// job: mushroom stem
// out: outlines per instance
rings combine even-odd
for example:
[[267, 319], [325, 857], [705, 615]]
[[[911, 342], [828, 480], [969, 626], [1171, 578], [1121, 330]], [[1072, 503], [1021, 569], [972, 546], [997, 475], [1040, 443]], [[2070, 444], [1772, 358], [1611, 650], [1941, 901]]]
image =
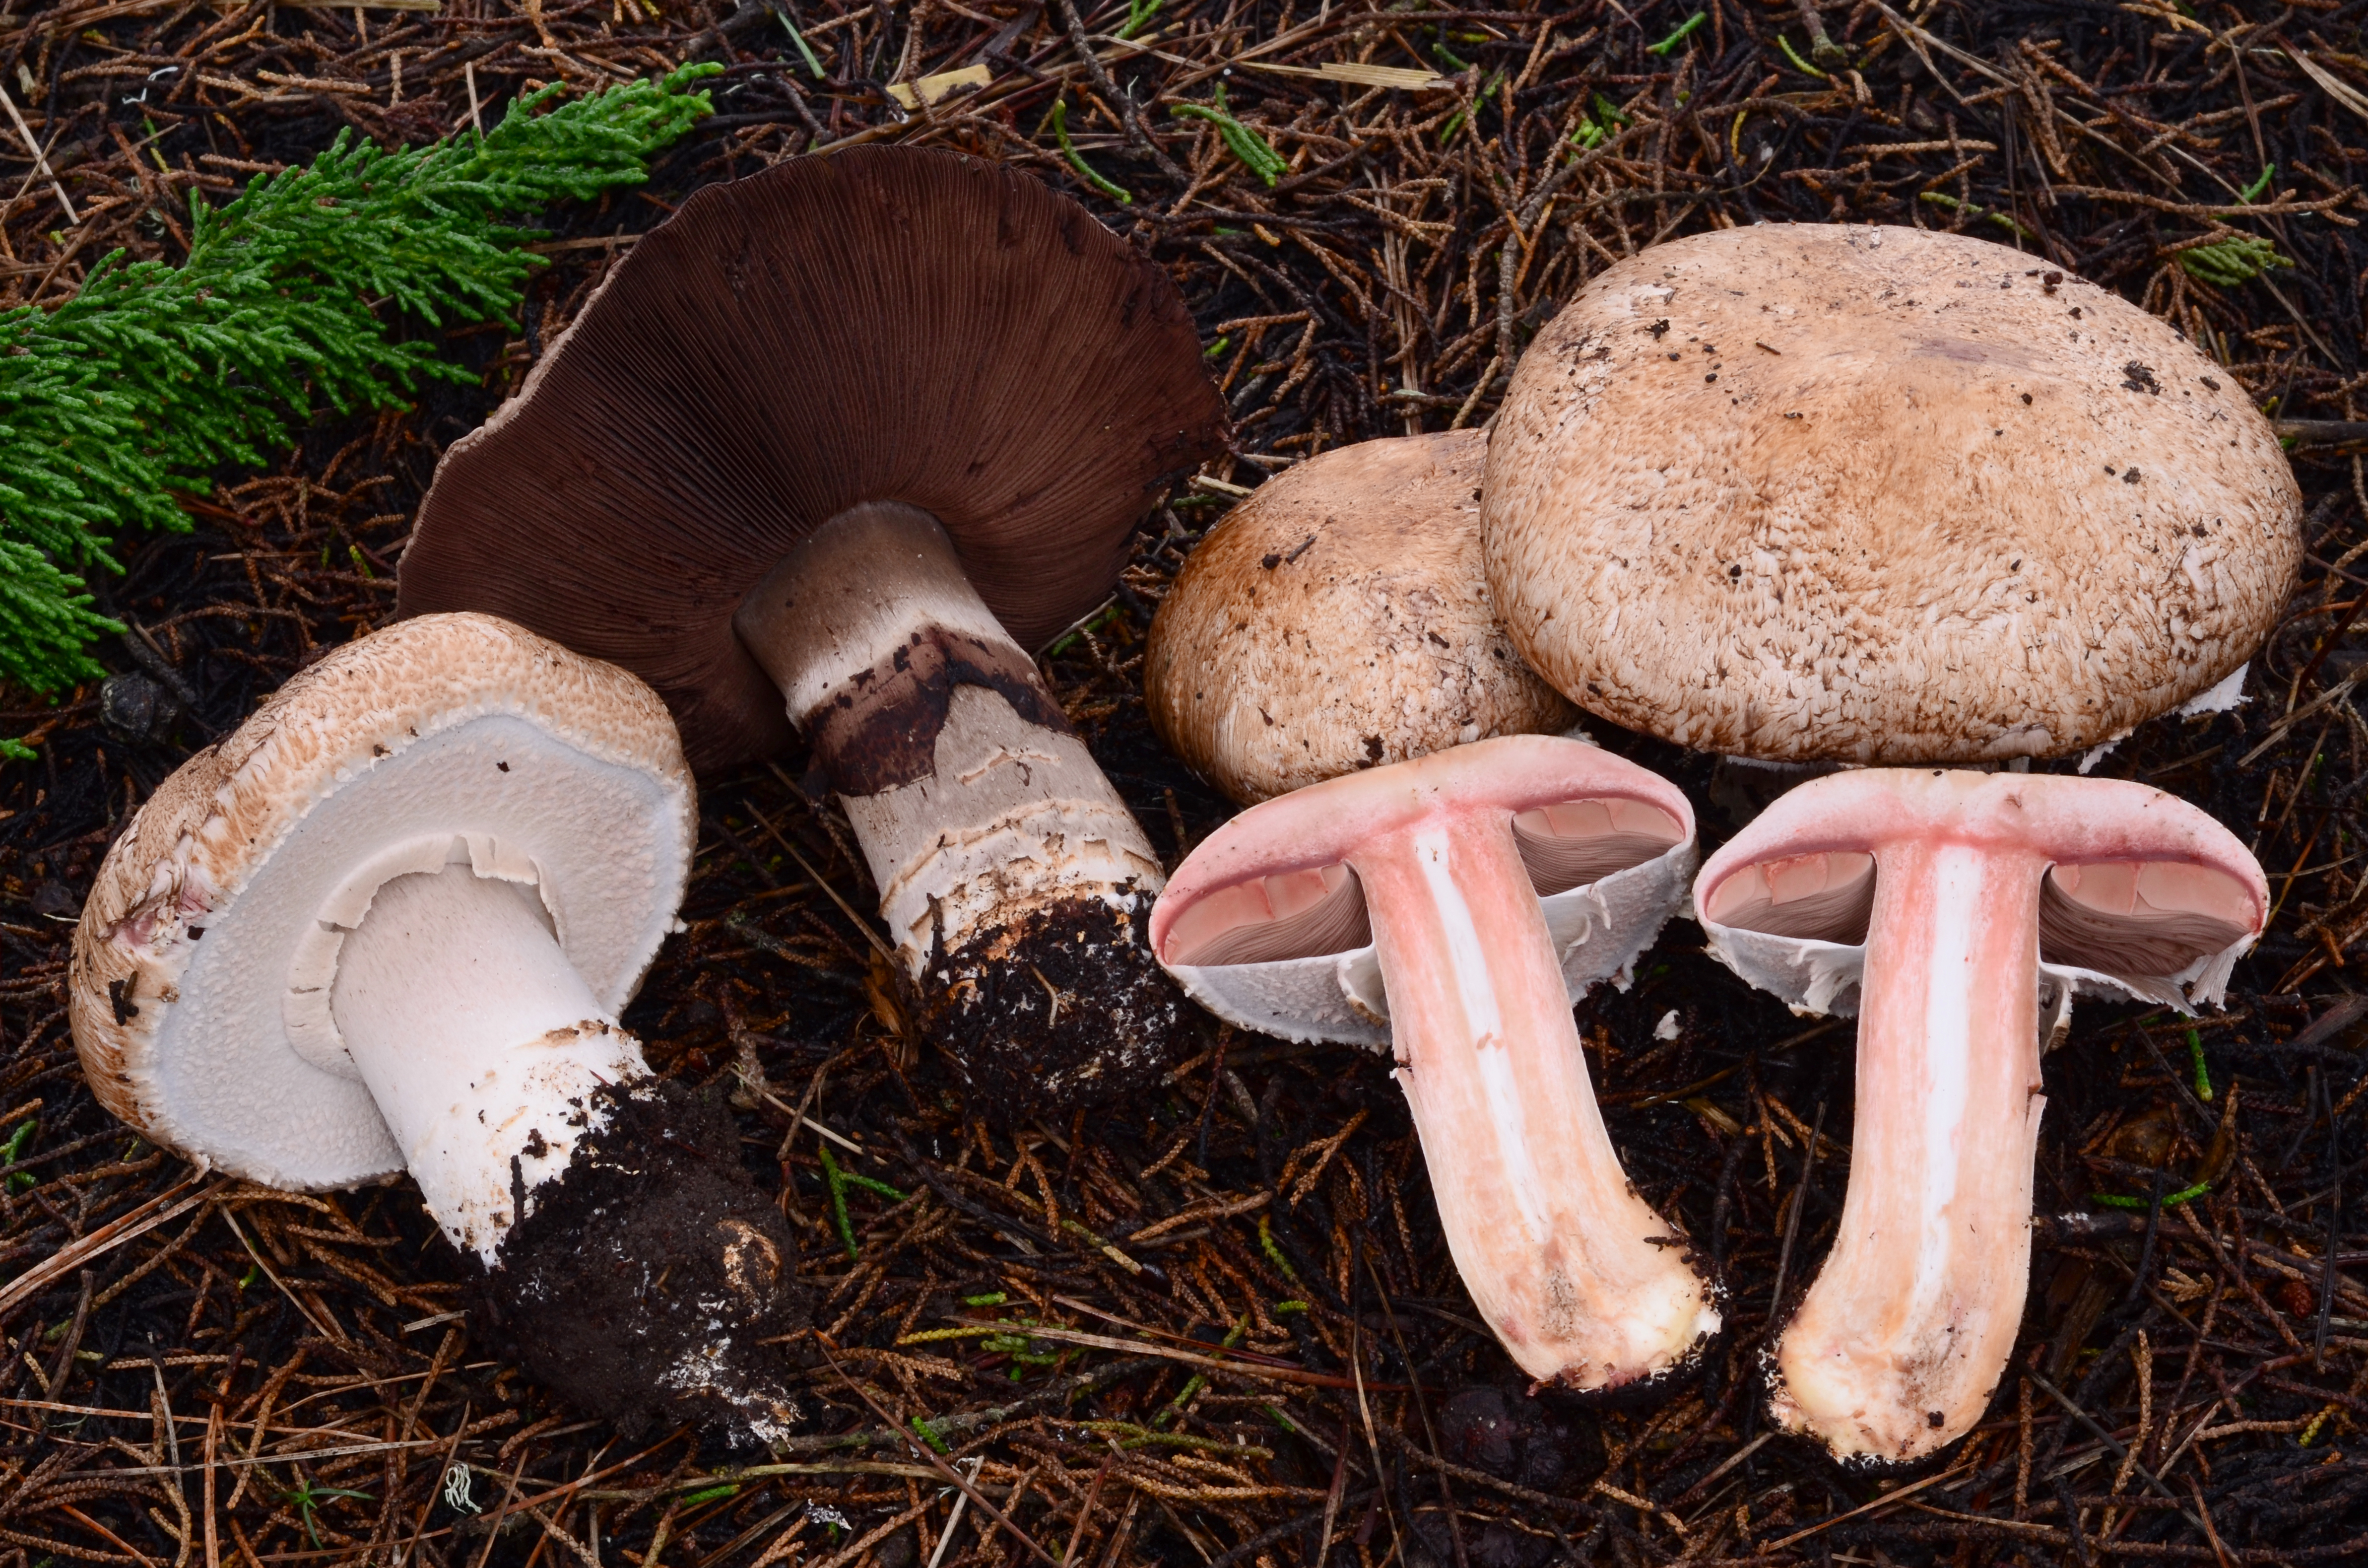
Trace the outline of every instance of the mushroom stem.
[[[1153, 1057], [1177, 1008], [1137, 932], [1165, 876], [1150, 843], [1042, 682], [1032, 657], [1008, 636], [970, 582], [945, 530], [928, 512], [898, 504], [864, 504], [837, 515], [782, 559], [740, 606], [734, 631], [775, 682], [857, 832], [903, 963], [923, 993], [923, 1027], [952, 1045], [956, 1062], [1008, 1096], [1072, 1091], [1104, 1067], [1113, 1031]], [[988, 1064], [980, 1052], [1007, 1049], [1018, 1028], [1021, 1060]], [[1053, 1030], [1077, 1034], [1071, 1052], [1041, 1048]], [[1064, 1055], [1087, 1059], [1071, 1076], [1057, 1073]], [[1100, 948], [1057, 957], [1052, 948]]]
[[2012, 1347], [2028, 1285], [2033, 1163], [2043, 1108], [2038, 1037], [2041, 887], [2048, 858], [2025, 847], [1936, 840], [1892, 842], [1880, 849], [1861, 994], [1855, 1118], [1849, 1183], [1834, 1249], [1780, 1342], [1772, 1411], [1788, 1429], [1816, 1434], [1836, 1455], [1894, 1461], [1915, 1459], [1956, 1439], [1978, 1421]]
[[338, 1032], [420, 1187], [426, 1205], [455, 1244], [492, 1266], [503, 1240], [529, 1210], [535, 1189], [564, 1171], [576, 1143], [593, 1126], [586, 1108], [596, 1089], [649, 1074], [636, 1040], [619, 1029], [563, 951], [532, 888], [475, 875], [465, 862], [437, 872], [402, 875], [379, 885], [364, 917], [339, 948], [331, 1006]]
[[1450, 1251], [1481, 1313], [1523, 1369], [1541, 1383], [1585, 1392], [1612, 1389], [1671, 1370], [1720, 1321], [1667, 1224], [1634, 1192], [1612, 1148], [1588, 1079], [1560, 962], [1508, 815], [1470, 813], [1428, 819], [1370, 841], [1348, 860], [1361, 881], [1386, 994], [1400, 1081], [1412, 1108]]

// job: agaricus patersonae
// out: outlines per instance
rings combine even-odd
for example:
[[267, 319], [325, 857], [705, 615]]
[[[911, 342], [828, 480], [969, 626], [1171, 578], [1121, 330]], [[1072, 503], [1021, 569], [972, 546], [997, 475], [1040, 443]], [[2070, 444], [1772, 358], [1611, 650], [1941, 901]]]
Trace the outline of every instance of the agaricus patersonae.
[[806, 1301], [786, 1226], [742, 1171], [729, 1118], [658, 1083], [618, 1018], [673, 926], [694, 850], [693, 784], [666, 709], [641, 681], [488, 616], [453, 613], [405, 620], [333, 650], [288, 682], [231, 736], [191, 758], [146, 801], [107, 855], [74, 935], [70, 992], [73, 1031], [93, 1091], [121, 1119], [200, 1165], [284, 1189], [337, 1189], [408, 1172], [452, 1245], [485, 1270], [486, 1301], [529, 1369], [591, 1412], [635, 1426], [692, 1417], [739, 1437], [783, 1437], [796, 1410], [779, 1392], [788, 1368], [757, 1341], [803, 1327]]
[[1156, 952], [1197, 1000], [1235, 1024], [1292, 1040], [1326, 1040], [1394, 1050], [1397, 1077], [1410, 1102], [1448, 1246], [1476, 1307], [1515, 1360], [1539, 1385], [1586, 1395], [1639, 1387], [1684, 1367], [1720, 1324], [1719, 1312], [1685, 1245], [1626, 1179], [1593, 1096], [1573, 1015], [1573, 1000], [1598, 982], [1623, 974], [1680, 902], [1692, 863], [1692, 811], [1675, 786], [1598, 747], [1556, 736], [1504, 736], [1339, 778], [1261, 802], [1238, 815], [1193, 849], [1155, 906], [1150, 929]]
[[505, 409], [445, 455], [401, 568], [403, 610], [489, 609], [639, 673], [666, 699], [701, 772], [786, 753], [799, 732], [855, 828], [916, 1002], [918, 1026], [991, 1105], [1033, 1112], [1140, 1089], [1166, 1069], [1184, 1010], [1141, 937], [1161, 860], [1044, 683], [1030, 650], [1095, 609], [1111, 592], [1134, 528], [1170, 481], [1224, 448], [1224, 419], [1191, 323], [1167, 275], [1077, 205], [1015, 169], [935, 149], [866, 146], [700, 189], [631, 252]]
[[1693, 892], [1713, 951], [1741, 975], [1805, 1012], [1858, 1016], [1857, 1079], [1848, 1188], [1832, 1252], [1780, 1339], [1770, 1373], [1774, 1416], [1845, 1460], [1888, 1464], [1917, 1460], [1962, 1436], [1978, 1421], [2007, 1364], [2021, 1315], [2029, 1271], [2033, 1164], [2043, 1108], [2040, 1060], [2044, 1042], [2063, 1028], [2077, 991], [2191, 1010], [2221, 998], [2235, 961], [2260, 934], [2269, 903], [2263, 872], [2240, 841], [2203, 812], [2150, 787], [2118, 780], [1941, 769], [1872, 769], [1816, 778], [1782, 797], [1703, 866]]
[[1502, 734], [1563, 732], [1577, 711], [1520, 661], [1497, 622], [1481, 564], [1479, 496], [1487, 437], [1480, 431], [1460, 431], [1372, 440], [1326, 451], [1266, 481], [1195, 547], [1156, 616], [1145, 654], [1144, 687], [1153, 724], [1173, 751], [1232, 799], [1247, 804], [1346, 773]]
[[2163, 323], [2108, 290], [1987, 240], [1907, 228], [1772, 223], [1704, 233], [1649, 248], [1593, 278], [1525, 350], [1492, 432], [1483, 501], [1486, 569], [1506, 630], [1529, 664], [1581, 707], [1627, 727], [1703, 751], [1771, 761], [1907, 765], [2057, 756], [2110, 744], [2141, 722], [2235, 684], [2287, 602], [2302, 556], [2299, 492], [2272, 429], [2235, 379]]

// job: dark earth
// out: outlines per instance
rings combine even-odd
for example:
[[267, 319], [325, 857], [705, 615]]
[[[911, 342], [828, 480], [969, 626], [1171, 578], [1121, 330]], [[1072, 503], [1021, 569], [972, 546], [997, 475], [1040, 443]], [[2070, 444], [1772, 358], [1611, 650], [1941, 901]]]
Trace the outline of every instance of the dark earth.
[[582, 1140], [560, 1177], [535, 1189], [535, 1207], [507, 1237], [481, 1290], [481, 1311], [495, 1336], [530, 1374], [586, 1413], [612, 1422], [630, 1438], [688, 1420], [749, 1447], [800, 1425], [800, 1406], [783, 1393], [799, 1361], [782, 1346], [808, 1329], [814, 1292], [795, 1276], [797, 1247], [777, 1207], [757, 1188], [738, 1158], [738, 1130], [717, 1092], [663, 1082], [602, 1090], [589, 1111], [606, 1124]]
[[935, 949], [913, 990], [915, 1025], [966, 1086], [974, 1103], [1004, 1123], [1058, 1118], [1083, 1107], [1107, 1104], [1150, 1089], [1192, 1048], [1183, 1043], [1197, 1035], [1213, 1038], [1216, 1026], [1190, 1005], [1153, 956], [1145, 936], [1153, 896], [1130, 881], [1117, 892], [1132, 911], [1094, 896], [1056, 898], [953, 950]]
[[[401, 323], [469, 373], [384, 412], [324, 411], [299, 445], [187, 499], [190, 533], [122, 540], [125, 573], [94, 585], [128, 633], [96, 649], [116, 688], [0, 696], [0, 733], [32, 737], [39, 757], [0, 768], [0, 1565], [831, 1568], [1381, 1568], [1583, 1562], [1618, 1568], [2346, 1563], [2368, 1559], [2368, 1238], [2361, 1221], [2368, 1040], [2368, 757], [2362, 278], [2368, 271], [2368, 4], [1642, 0], [1493, 9], [1344, 0], [977, 0], [903, 6], [852, 0], [444, 0], [437, 11], [68, 0], [0, 15], [0, 79], [75, 210], [71, 220], [0, 114], [0, 306], [56, 305], [107, 253], [177, 259], [193, 187], [222, 200], [258, 167], [307, 160], [344, 128], [393, 144], [443, 135], [540, 82], [594, 85], [713, 59], [716, 112], [632, 193], [551, 213], [548, 267], [513, 323]], [[854, 138], [948, 146], [1008, 161], [1076, 197], [1176, 278], [1233, 415], [1238, 450], [1153, 511], [1110, 608], [1039, 667], [1171, 867], [1230, 812], [1152, 738], [1136, 661], [1165, 585], [1235, 494], [1314, 449], [1488, 419], [1525, 342], [1588, 277], [1661, 237], [1763, 219], [1918, 223], [1983, 234], [2173, 322], [2292, 435], [2309, 560], [2238, 711], [2146, 726], [2100, 766], [2208, 808], [2256, 848], [2278, 908], [2222, 1012], [2199, 1019], [2085, 1004], [2046, 1064], [2032, 1285], [2012, 1364], [1980, 1427], [1922, 1476], [1849, 1475], [1765, 1429], [1758, 1358], [1827, 1252], [1851, 1164], [1851, 1035], [1743, 988], [1675, 921], [1625, 993], [1598, 992], [1578, 1019], [1612, 1137], [1638, 1189], [1702, 1248], [1727, 1290], [1727, 1330], [1691, 1382], [1640, 1408], [1536, 1413], [1474, 1316], [1430, 1216], [1422, 1157], [1383, 1058], [1194, 1028], [1184, 1058], [1104, 1109], [1000, 1121], [929, 1044], [850, 915], [874, 900], [843, 819], [801, 779], [804, 756], [702, 780], [699, 858], [677, 936], [626, 1019], [668, 1079], [723, 1096], [723, 1141], [791, 1238], [814, 1324], [779, 1374], [807, 1424], [768, 1465], [677, 1426], [631, 1437], [461, 1311], [477, 1286], [403, 1182], [354, 1193], [277, 1194], [209, 1177], [131, 1138], [83, 1088], [62, 1015], [66, 937], [103, 850], [163, 778], [324, 647], [378, 626], [436, 458], [516, 389], [621, 251], [698, 187]], [[1707, 763], [1597, 725], [1605, 744], [1687, 788], [1710, 851], [1731, 829]], [[1478, 1391], [1528, 1432], [1509, 1461], [1451, 1412]], [[991, 85], [907, 111], [885, 85], [978, 65]], [[1285, 162], [1269, 187], [1206, 117], [1224, 108]], [[954, 1491], [939, 1460], [970, 1477], [1037, 1551]], [[1340, 79], [1370, 66], [1439, 74], [1422, 89]]]

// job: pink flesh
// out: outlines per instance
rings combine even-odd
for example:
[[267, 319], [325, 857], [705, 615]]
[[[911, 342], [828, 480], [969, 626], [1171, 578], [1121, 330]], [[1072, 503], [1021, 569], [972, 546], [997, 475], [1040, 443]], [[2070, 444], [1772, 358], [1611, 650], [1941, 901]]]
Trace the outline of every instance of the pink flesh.
[[1629, 1187], [1594, 1098], [1557, 958], [1505, 813], [1451, 812], [1375, 839], [1350, 858], [1364, 886], [1386, 992], [1398, 1069], [1425, 1150], [1442, 1226], [1473, 1301], [1519, 1365], [1533, 1378], [1577, 1392], [1615, 1387], [1669, 1369], [1718, 1322], [1680, 1247], [1650, 1244], [1670, 1230]]
[[2161, 978], [2259, 931], [2267, 897], [2260, 869], [2224, 827], [2161, 792], [2116, 780], [1872, 769], [1815, 781], [1782, 800], [1703, 868], [1696, 896], [1708, 923], [1866, 946], [1859, 1004], [1858, 1081], [1850, 1176], [1836, 1244], [1779, 1345], [1772, 1411], [1787, 1428], [1817, 1436], [1837, 1456], [1901, 1462], [1930, 1454], [1978, 1421], [2010, 1352], [2027, 1288], [2032, 1164], [2042, 1109], [2037, 1034], [2038, 971], [2044, 936], [2049, 961]]
[[[1413, 1110], [1451, 1252], [1481, 1313], [1527, 1373], [1574, 1391], [1610, 1389], [1671, 1369], [1719, 1321], [1681, 1245], [1655, 1246], [1671, 1229], [1629, 1187], [1593, 1096], [1558, 956], [1539, 903], [1541, 886], [1555, 892], [1658, 857], [1691, 836], [1691, 814], [1675, 788], [1592, 747], [1543, 737], [1508, 737], [1323, 783], [1250, 809], [1209, 839], [1173, 878], [1151, 923], [1155, 948], [1170, 965], [1241, 962], [1344, 950], [1366, 939], [1342, 914], [1342, 894], [1358, 890], [1384, 983], [1400, 1081]], [[1592, 784], [1652, 795], [1558, 799], [1553, 791]]]
[[1816, 1433], [1837, 1454], [1904, 1460], [1952, 1440], [1977, 1420], [2012, 1346], [2027, 1284], [2033, 1160], [2042, 1111], [2037, 1030], [2037, 887], [2044, 858], [1943, 842], [1889, 845], [1881, 855], [1861, 993], [1851, 1173], [1837, 1239], [1818, 1278], [1779, 1343], [1776, 1415], [1787, 1427]]
[[1249, 963], [1343, 951], [1370, 942], [1370, 927], [1355, 876], [1341, 865], [1282, 872], [1248, 881], [1212, 893], [1187, 908], [1169, 927], [1167, 949], [1171, 963], [1192, 965]]

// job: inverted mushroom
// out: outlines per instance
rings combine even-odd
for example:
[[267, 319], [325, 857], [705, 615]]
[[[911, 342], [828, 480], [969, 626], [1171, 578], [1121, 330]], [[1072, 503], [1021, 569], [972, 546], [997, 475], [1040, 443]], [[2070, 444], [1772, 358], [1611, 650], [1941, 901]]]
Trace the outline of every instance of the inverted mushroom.
[[1144, 685], [1153, 723], [1171, 749], [1230, 797], [1246, 804], [1342, 774], [1506, 733], [1561, 732], [1576, 719], [1575, 710], [1520, 661], [1497, 623], [1480, 562], [1479, 491], [1488, 437], [1476, 430], [1370, 440], [1324, 452], [1265, 482], [1195, 548], [1156, 617], [1145, 653]]
[[337, 649], [293, 677], [228, 739], [191, 758], [145, 802], [103, 863], [74, 937], [71, 1027], [95, 1095], [116, 1116], [202, 1165], [285, 1189], [340, 1188], [408, 1171], [446, 1236], [489, 1272], [488, 1297], [530, 1371], [593, 1413], [638, 1424], [690, 1417], [757, 1437], [786, 1435], [795, 1408], [779, 1395], [778, 1355], [757, 1342], [803, 1327], [806, 1301], [787, 1228], [742, 1172], [729, 1119], [658, 1084], [618, 1018], [673, 925], [693, 853], [696, 815], [690, 779], [666, 710], [641, 682], [489, 617], [462, 613], [406, 620]]
[[1195, 331], [1167, 277], [1076, 205], [1016, 171], [943, 152], [877, 147], [790, 162], [700, 193], [640, 242], [502, 412], [445, 455], [402, 565], [402, 609], [483, 608], [643, 675], [675, 710], [693, 766], [705, 772], [785, 752], [796, 726], [855, 826], [928, 1034], [989, 1099], [1031, 1108], [1115, 1095], [1162, 1072], [1182, 1010], [1140, 937], [1160, 860], [1042, 682], [1029, 650], [1093, 609], [1111, 590], [1133, 528], [1167, 482], [1223, 448], [1224, 410], [1204, 373]]
[[1692, 859], [1691, 806], [1674, 786], [1599, 748], [1563, 738], [1510, 735], [1320, 783], [1254, 806], [1220, 828], [1189, 856], [1154, 908], [1153, 946], [1194, 998], [1235, 1024], [1287, 1038], [1390, 1046], [1417, 1124], [1448, 1245], [1475, 1305], [1516, 1361], [1538, 1384], [1586, 1394], [1634, 1386], [1684, 1366], [1720, 1318], [1680, 1240], [1627, 1183], [1591, 1090], [1571, 1009], [1577, 994], [1626, 970], [1680, 900]]
[[1486, 571], [1500, 615], [1522, 656], [1582, 709], [1697, 749], [1768, 760], [1904, 764], [2059, 756], [2100, 745], [2230, 679], [2260, 645], [2288, 599], [2301, 558], [2300, 494], [2272, 430], [2235, 379], [2157, 320], [2105, 290], [1987, 241], [1904, 228], [1774, 223], [1716, 231], [1655, 246], [1599, 274], [1526, 349], [1492, 433], [1484, 500]]
[[2241, 843], [2204, 812], [2146, 785], [2072, 777], [1918, 769], [1848, 772], [1813, 780], [1781, 798], [1703, 866], [1693, 892], [1713, 951], [1741, 975], [1804, 1011], [1859, 1017], [1856, 1108], [1848, 1187], [1835, 1245], [1777, 1346], [1770, 1402], [1779, 1422], [1850, 1461], [1916, 1460], [1962, 1436], [1977, 1422], [2009, 1357], [2027, 1288], [2043, 1042], [2064, 1027], [2075, 992], [2101, 993], [2189, 1010], [2221, 997], [2234, 962], [2260, 935], [2268, 907], [2263, 872]]

